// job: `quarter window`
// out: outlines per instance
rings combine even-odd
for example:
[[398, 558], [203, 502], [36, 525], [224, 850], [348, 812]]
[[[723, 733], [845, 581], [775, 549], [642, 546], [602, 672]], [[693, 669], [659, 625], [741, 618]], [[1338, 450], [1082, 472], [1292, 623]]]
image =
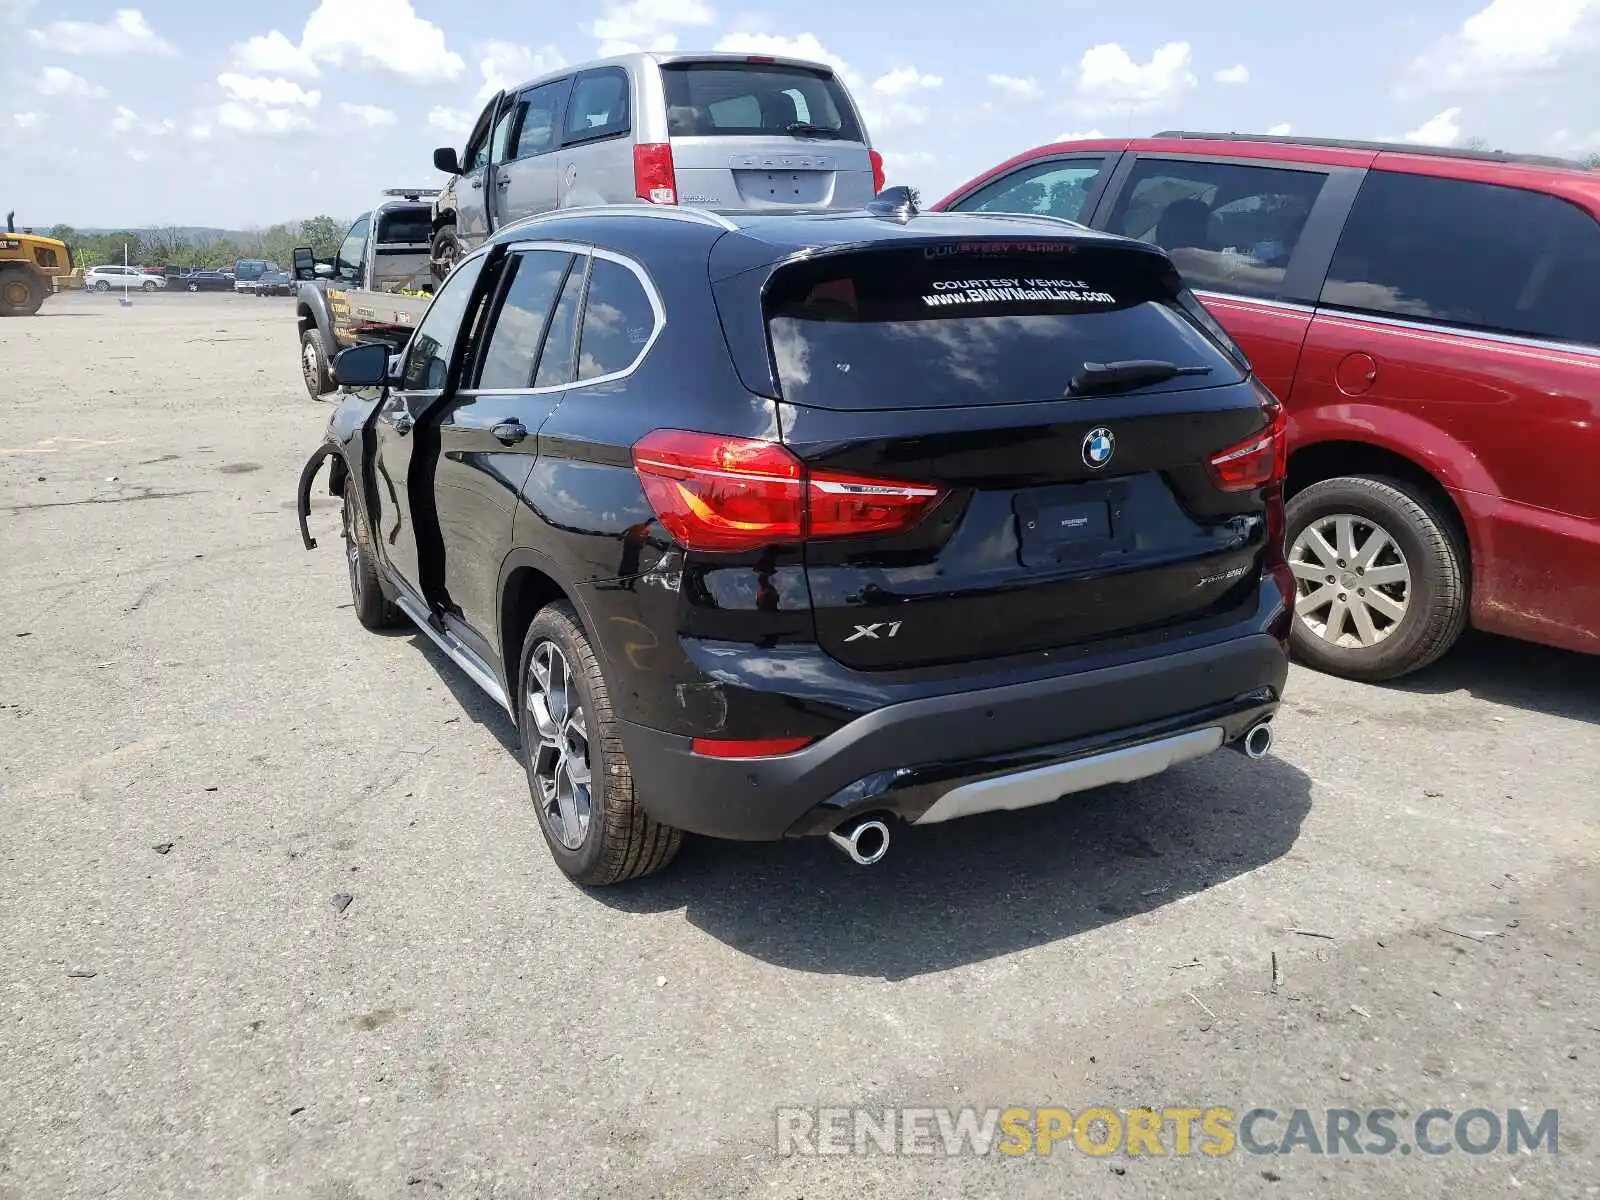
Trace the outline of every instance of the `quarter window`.
[[1103, 157], [1087, 160], [1053, 161], [1031, 164], [987, 185], [951, 207], [961, 211], [1042, 214], [1078, 221], [1084, 220], [1084, 205], [1104, 166]]
[[508, 268], [512, 275], [485, 351], [477, 385], [481, 389], [523, 389], [531, 385], [543, 335], [573, 256], [555, 251], [531, 251], [513, 257]]
[[1135, 163], [1108, 222], [1109, 229], [1165, 248], [1191, 287], [1252, 296], [1274, 296], [1280, 292], [1286, 271], [1326, 177], [1325, 173], [1239, 164], [1145, 158]]
[[565, 385], [573, 381], [575, 341], [578, 316], [586, 275], [587, 259], [579, 259], [569, 273], [545, 337], [535, 378], [535, 387], [549, 387]]
[[1600, 277], [1600, 228], [1587, 212], [1551, 195], [1496, 185], [1375, 170], [1364, 181], [1338, 244], [1321, 296], [1322, 304], [1550, 339], [1600, 344], [1600, 303], [1595, 302], [1595, 280]]
[[451, 359], [485, 256], [479, 255], [464, 262], [445, 280], [408, 345], [402, 373], [404, 390], [435, 391], [445, 388]]
[[626, 371], [638, 360], [654, 331], [655, 311], [641, 281], [629, 268], [607, 259], [595, 259], [586, 302], [580, 338], [578, 380], [583, 381]]
[[629, 82], [626, 72], [608, 69], [578, 76], [567, 106], [563, 140], [569, 143], [624, 133], [629, 127]]

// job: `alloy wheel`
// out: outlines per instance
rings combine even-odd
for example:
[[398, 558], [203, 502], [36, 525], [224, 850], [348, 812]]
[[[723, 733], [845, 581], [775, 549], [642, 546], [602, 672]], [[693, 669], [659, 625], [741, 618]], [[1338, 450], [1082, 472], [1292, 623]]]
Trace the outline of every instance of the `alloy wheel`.
[[525, 705], [539, 742], [532, 750], [531, 771], [547, 826], [567, 850], [577, 850], [583, 845], [593, 813], [589, 743], [582, 697], [563, 651], [548, 639], [537, 644], [530, 660]]
[[1363, 649], [1378, 645], [1398, 630], [1408, 613], [1413, 590], [1411, 569], [1395, 538], [1370, 518], [1349, 513], [1336, 513], [1316, 518], [1301, 531], [1289, 547], [1289, 562], [1297, 584], [1296, 614], [1305, 628], [1325, 642], [1346, 649]]
[[306, 385], [311, 392], [316, 393], [320, 390], [320, 356], [315, 346], [308, 343], [302, 347], [302, 372]]

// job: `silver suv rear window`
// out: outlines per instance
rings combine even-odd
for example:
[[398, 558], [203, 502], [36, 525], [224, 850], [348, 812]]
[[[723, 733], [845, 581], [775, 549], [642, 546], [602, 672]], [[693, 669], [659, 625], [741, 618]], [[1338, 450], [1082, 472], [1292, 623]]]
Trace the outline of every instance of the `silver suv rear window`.
[[753, 136], [784, 137], [803, 136], [862, 142], [861, 130], [845, 90], [832, 74], [789, 65], [717, 61], [669, 64], [662, 68], [670, 136]]

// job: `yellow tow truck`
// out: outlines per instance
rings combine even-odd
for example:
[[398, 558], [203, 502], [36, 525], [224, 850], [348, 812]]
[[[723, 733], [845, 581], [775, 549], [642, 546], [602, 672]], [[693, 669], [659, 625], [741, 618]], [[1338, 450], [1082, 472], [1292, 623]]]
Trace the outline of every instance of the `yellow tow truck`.
[[74, 266], [70, 247], [61, 240], [34, 234], [30, 231], [16, 232], [13, 212], [7, 214], [6, 231], [0, 238], [0, 317], [23, 316], [36, 314], [45, 298], [56, 291], [59, 281], [69, 276]]

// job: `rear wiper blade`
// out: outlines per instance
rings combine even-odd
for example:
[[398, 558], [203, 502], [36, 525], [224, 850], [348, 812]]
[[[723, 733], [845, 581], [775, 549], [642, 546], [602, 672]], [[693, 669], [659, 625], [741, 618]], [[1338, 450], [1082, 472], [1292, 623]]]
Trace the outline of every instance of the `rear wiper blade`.
[[1080, 371], [1072, 377], [1067, 389], [1069, 393], [1102, 392], [1163, 382], [1181, 376], [1197, 376], [1210, 375], [1212, 367], [1200, 365], [1183, 366], [1164, 360], [1124, 360], [1106, 363], [1085, 362]]
[[805, 122], [794, 122], [785, 127], [785, 133], [791, 136], [821, 138], [839, 140], [844, 140], [845, 136], [840, 130]]

